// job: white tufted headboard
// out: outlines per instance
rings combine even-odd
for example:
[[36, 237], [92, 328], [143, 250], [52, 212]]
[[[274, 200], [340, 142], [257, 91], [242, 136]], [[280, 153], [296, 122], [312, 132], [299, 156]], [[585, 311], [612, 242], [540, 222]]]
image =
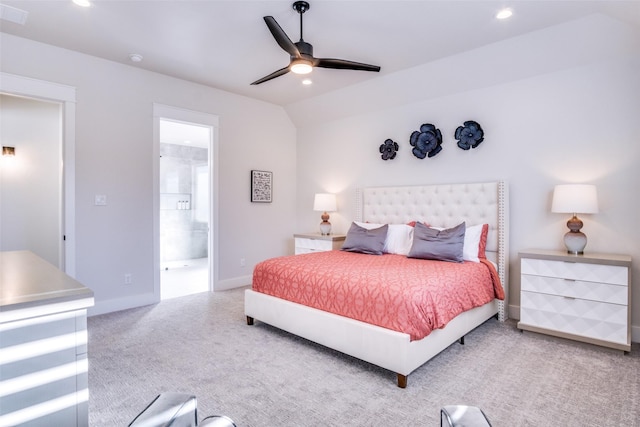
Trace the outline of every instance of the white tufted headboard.
[[444, 184], [417, 186], [387, 187], [373, 187], [356, 190], [356, 220], [375, 223], [405, 224], [411, 221], [424, 222], [432, 226], [445, 227], [452, 227], [465, 221], [468, 226], [487, 223], [489, 227], [486, 250], [488, 259], [495, 262], [498, 267], [498, 272], [505, 291], [505, 302], [499, 301], [499, 320], [504, 321], [507, 317], [506, 303], [508, 299], [508, 190], [506, 184], [501, 182], [457, 184]]

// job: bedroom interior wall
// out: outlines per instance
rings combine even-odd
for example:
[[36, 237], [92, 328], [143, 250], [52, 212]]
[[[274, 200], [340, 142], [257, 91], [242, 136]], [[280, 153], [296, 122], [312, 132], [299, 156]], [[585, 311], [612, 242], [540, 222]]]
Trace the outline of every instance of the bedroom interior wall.
[[[566, 230], [567, 215], [550, 213], [551, 197], [554, 185], [562, 183], [593, 183], [598, 187], [600, 214], [581, 216], [589, 241], [586, 251], [630, 254], [632, 258], [632, 334], [634, 342], [640, 341], [640, 231], [630, 226], [637, 217], [640, 201], [636, 187], [640, 181], [640, 146], [635, 123], [640, 115], [640, 50], [593, 59], [588, 63], [487, 87], [431, 98], [367, 112], [340, 119], [312, 123], [298, 128], [298, 232], [315, 231], [319, 222], [319, 213], [311, 211], [314, 192], [326, 191], [338, 193], [338, 212], [330, 215], [335, 233], [346, 232], [354, 215], [354, 194], [357, 187], [506, 180], [510, 193], [510, 317], [519, 318], [519, 251], [530, 248], [564, 249], [562, 237]], [[420, 160], [412, 155], [408, 137], [424, 123], [434, 123], [443, 132], [443, 151], [433, 158]], [[478, 148], [466, 151], [457, 148], [454, 136], [455, 129], [466, 120], [476, 120], [485, 130], [485, 140]], [[395, 160], [383, 161], [377, 149], [389, 137], [401, 145]], [[464, 62], [464, 58], [452, 58], [451, 63]], [[441, 75], [431, 74], [429, 78], [438, 80]], [[328, 161], [320, 163], [316, 159], [328, 157]], [[538, 47], [544, 50], [545, 37]], [[412, 79], [406, 79], [406, 85], [412, 85]], [[336, 102], [337, 94], [332, 94], [332, 102]], [[328, 108], [318, 103], [317, 108]]]
[[[1, 33], [0, 69], [4, 72], [72, 86], [77, 88], [76, 131], [76, 212], [77, 259], [76, 278], [95, 292], [96, 305], [89, 314], [113, 311], [154, 302], [153, 265], [153, 178], [152, 174], [153, 102], [217, 115], [220, 119], [218, 184], [218, 289], [249, 284], [253, 265], [268, 257], [287, 254], [290, 249], [290, 237], [295, 231], [295, 139], [296, 131], [289, 118], [281, 107], [125, 65]], [[274, 171], [274, 191], [273, 204], [250, 203], [250, 169]], [[95, 194], [107, 195], [107, 206], [94, 206]], [[124, 276], [132, 274], [133, 284], [124, 286]], [[246, 259], [246, 266], [240, 267], [240, 258]], [[256, 239], [269, 245], [256, 244]]]

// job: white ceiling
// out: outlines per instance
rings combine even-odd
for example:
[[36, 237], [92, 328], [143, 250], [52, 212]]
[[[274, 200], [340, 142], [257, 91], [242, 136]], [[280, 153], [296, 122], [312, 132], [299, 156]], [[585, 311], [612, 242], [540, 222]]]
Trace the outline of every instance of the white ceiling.
[[[217, 0], [94, 0], [90, 8], [80, 8], [68, 0], [22, 1], [2, 0], [2, 4], [26, 11], [28, 15], [25, 25], [0, 20], [0, 31], [191, 81], [284, 106], [385, 75], [403, 70], [529, 32], [597, 13], [602, 13], [640, 28], [640, 0], [627, 1], [605, 0], [598, 1], [506, 0], [491, 1], [425, 0], [402, 1], [310, 0], [310, 10], [304, 14], [304, 40], [314, 45], [314, 56], [347, 59], [381, 66], [381, 73], [343, 70], [315, 69], [311, 75], [313, 85], [302, 86], [301, 77], [291, 73], [252, 87], [251, 82], [287, 65], [290, 57], [276, 44], [263, 20], [263, 16], [272, 15], [294, 42], [299, 40], [299, 16], [292, 8], [293, 1]], [[503, 5], [512, 8], [514, 15], [507, 21], [499, 21], [493, 17]], [[131, 52], [144, 56], [143, 62], [133, 63], [128, 59]]]

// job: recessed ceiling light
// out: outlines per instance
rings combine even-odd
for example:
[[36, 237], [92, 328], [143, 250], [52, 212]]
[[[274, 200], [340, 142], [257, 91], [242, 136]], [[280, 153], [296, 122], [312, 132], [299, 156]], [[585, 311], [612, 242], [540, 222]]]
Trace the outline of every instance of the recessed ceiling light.
[[498, 19], [502, 19], [500, 20], [506, 19], [512, 16], [513, 15], [513, 11], [509, 8], [505, 8], [497, 12], [496, 17]]
[[302, 82], [303, 85], [310, 85], [312, 84], [312, 80], [308, 79], [304, 79]]
[[82, 7], [90, 7], [91, 5], [90, 1], [88, 0], [72, 0], [74, 4], [75, 4]]
[[137, 63], [142, 61], [143, 60], [143, 56], [139, 54], [133, 53], [129, 55], [130, 60], [133, 62]]

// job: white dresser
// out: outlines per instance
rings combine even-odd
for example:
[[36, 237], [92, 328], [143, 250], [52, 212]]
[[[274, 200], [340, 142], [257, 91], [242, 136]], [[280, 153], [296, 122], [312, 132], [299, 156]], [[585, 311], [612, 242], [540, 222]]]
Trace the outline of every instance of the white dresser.
[[295, 244], [295, 255], [307, 253], [327, 251], [340, 249], [346, 237], [345, 235], [339, 235], [335, 234], [327, 235], [322, 235], [318, 233], [310, 233], [306, 234], [294, 234]]
[[521, 269], [521, 296], [519, 329], [543, 333], [609, 347], [629, 352], [631, 347], [630, 314], [631, 289], [630, 282], [631, 256], [589, 253], [582, 255], [572, 255], [562, 251], [538, 250], [520, 251]]
[[48, 427], [52, 426], [85, 427], [89, 425], [88, 356], [87, 309], [94, 305], [94, 292], [29, 251], [0, 251], [0, 426]]

